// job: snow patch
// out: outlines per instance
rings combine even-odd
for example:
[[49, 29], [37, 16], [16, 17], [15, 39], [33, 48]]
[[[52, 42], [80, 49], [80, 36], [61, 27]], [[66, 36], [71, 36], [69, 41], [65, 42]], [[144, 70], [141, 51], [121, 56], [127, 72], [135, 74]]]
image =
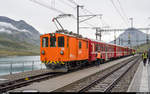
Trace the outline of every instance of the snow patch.
[[13, 33], [9, 30], [5, 29], [6, 28], [10, 28], [15, 30], [19, 32], [30, 33], [31, 35], [31, 32], [25, 29], [21, 30], [15, 27], [11, 24], [10, 23], [0, 22], [0, 32], [10, 33], [8, 34]]
[[6, 33], [11, 34], [12, 32], [8, 30], [6, 30], [3, 28], [0, 29], [0, 33], [3, 32], [1, 33]]

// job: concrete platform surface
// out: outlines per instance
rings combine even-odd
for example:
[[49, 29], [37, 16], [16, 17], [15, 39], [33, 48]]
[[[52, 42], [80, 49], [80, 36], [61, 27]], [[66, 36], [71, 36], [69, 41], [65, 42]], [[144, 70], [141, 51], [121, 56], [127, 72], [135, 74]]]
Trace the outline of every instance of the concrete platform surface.
[[127, 59], [131, 58], [132, 56], [128, 57], [127, 57], [113, 61], [103, 64], [99, 65], [101, 66], [96, 66], [89, 68], [74, 72], [70, 73], [60, 76], [49, 79], [44, 81], [32, 83], [33, 84], [20, 88], [10, 91], [11, 92], [18, 92], [26, 90], [28, 91], [29, 89], [29, 91], [36, 90], [42, 92], [50, 92], [62, 87], [74, 82], [79, 80], [83, 78], [91, 75], [95, 73], [105, 69]]
[[127, 92], [149, 92], [150, 90], [150, 64], [148, 64], [148, 59], [145, 67], [143, 63], [144, 62], [141, 62], [132, 80]]

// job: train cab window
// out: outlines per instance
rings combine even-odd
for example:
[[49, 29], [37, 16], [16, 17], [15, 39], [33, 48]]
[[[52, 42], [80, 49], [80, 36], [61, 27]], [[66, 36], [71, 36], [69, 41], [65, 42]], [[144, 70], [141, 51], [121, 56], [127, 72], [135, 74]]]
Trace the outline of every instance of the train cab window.
[[42, 42], [42, 47], [48, 47], [48, 37], [43, 37]]
[[64, 47], [64, 37], [62, 36], [60, 37], [58, 37], [58, 47]]
[[82, 44], [80, 40], [79, 43], [79, 50], [82, 46]]
[[50, 39], [50, 47], [56, 47], [56, 37], [55, 36], [51, 36]]

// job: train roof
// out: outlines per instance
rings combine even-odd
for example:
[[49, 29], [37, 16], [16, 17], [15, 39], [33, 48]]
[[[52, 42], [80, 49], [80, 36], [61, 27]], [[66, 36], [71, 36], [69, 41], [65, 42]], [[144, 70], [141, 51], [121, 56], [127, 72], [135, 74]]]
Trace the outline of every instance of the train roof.
[[[65, 32], [66, 33], [62, 32], [64, 33], [57, 31], [59, 32], [53, 32], [55, 33], [64, 35], [72, 37], [74, 37], [85, 40], [89, 40], [97, 42], [99, 42], [110, 45], [122, 47], [132, 49], [132, 48], [127, 47], [114, 44], [110, 43], [108, 43], [101, 41], [88, 38], [85, 38], [80, 35], [74, 33], [70, 34], [68, 31], [67, 33]], [[52, 33], [47, 33], [50, 34], [54, 34]], [[48, 35], [46, 34], [45, 34], [43, 35]], [[43, 36], [42, 34], [41, 36]]]
[[90, 40], [92, 41], [99, 42], [110, 45], [116, 46], [123, 47], [127, 48], [132, 49], [132, 48], [127, 47], [114, 44], [110, 43], [107, 43], [102, 41], [91, 39]]

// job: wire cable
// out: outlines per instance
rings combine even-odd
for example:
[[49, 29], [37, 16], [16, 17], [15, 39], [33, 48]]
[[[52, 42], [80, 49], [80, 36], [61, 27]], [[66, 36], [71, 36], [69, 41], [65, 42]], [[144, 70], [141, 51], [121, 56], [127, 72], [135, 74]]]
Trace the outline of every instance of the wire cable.
[[128, 25], [126, 21], [116, 6], [113, 1], [114, 0], [110, 0], [110, 1], [115, 9], [116, 11], [124, 22], [127, 26], [128, 28]]
[[64, 12], [55, 8], [42, 3], [36, 0], [30, 0], [30, 1], [40, 5], [44, 7], [52, 10], [59, 13], [64, 14], [66, 14]]
[[126, 18], [128, 23], [130, 23], [128, 17], [125, 12], [120, 1], [121, 0], [117, 0], [119, 4], [122, 11], [122, 12]]

